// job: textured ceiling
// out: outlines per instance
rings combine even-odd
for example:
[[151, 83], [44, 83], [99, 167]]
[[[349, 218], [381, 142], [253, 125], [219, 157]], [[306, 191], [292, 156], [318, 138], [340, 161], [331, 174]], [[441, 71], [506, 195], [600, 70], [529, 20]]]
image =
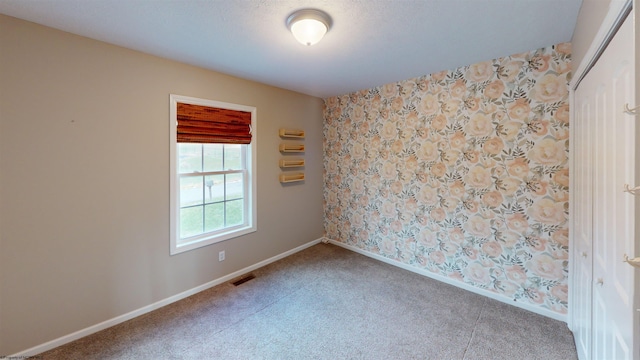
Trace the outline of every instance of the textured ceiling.
[[[114, 44], [228, 74], [319, 97], [328, 97], [453, 68], [571, 40], [581, 0], [234, 0], [0, 0], [0, 13]], [[308, 7], [322, 9], [333, 18], [333, 27], [319, 44], [309, 47], [297, 43], [284, 24], [287, 16], [295, 10]]]

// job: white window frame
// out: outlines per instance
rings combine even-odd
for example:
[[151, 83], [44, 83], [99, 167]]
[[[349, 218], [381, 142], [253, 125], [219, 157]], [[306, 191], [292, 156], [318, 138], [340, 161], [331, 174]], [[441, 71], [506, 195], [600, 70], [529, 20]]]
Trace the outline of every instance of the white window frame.
[[[257, 231], [256, 178], [257, 180], [256, 162], [257, 157], [256, 134], [256, 117], [257, 109], [253, 107], [185, 96], [170, 94], [170, 117], [169, 121], [170, 135], [170, 254], [173, 255], [223, 241]], [[205, 233], [194, 237], [187, 243], [179, 244], [180, 236], [180, 223], [179, 219], [180, 209], [180, 194], [178, 166], [177, 135], [177, 103], [198, 105], [247, 112], [251, 112], [251, 120], [252, 138], [251, 143], [246, 146], [246, 168], [244, 185], [245, 197], [245, 224]]]

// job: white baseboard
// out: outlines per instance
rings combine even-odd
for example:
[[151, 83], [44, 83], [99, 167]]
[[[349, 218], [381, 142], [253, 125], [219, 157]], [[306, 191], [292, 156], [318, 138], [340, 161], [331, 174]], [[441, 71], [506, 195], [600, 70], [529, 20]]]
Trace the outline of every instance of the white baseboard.
[[290, 250], [247, 267], [209, 282], [151, 304], [130, 312], [102, 322], [50, 341], [9, 356], [7, 358], [22, 358], [35, 355], [65, 344], [113, 326], [155, 310], [215, 286], [226, 282], [247, 273], [308, 248], [321, 242], [325, 238], [320, 238], [307, 243]]
[[355, 252], [406, 270], [429, 277], [435, 280], [443, 282], [492, 299], [533, 312], [563, 322], [567, 323], [567, 316], [545, 309], [533, 306], [529, 304], [517, 302], [511, 299], [489, 291], [469, 285], [460, 281], [454, 280], [441, 275], [437, 274], [396, 261], [361, 249], [335, 240], [324, 238], [323, 242], [333, 244]]

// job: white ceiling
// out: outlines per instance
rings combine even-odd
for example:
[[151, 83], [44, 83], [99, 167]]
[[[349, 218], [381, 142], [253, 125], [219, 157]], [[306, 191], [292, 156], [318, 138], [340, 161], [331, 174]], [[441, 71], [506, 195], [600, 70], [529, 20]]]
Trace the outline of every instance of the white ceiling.
[[[578, 13], [582, 0], [28, 0], [0, 0], [0, 13], [114, 44], [247, 79], [324, 98], [436, 72], [571, 40]], [[311, 47], [304, 46], [295, 41], [284, 22], [293, 10], [310, 7], [324, 10], [332, 17], [333, 26], [321, 42]]]

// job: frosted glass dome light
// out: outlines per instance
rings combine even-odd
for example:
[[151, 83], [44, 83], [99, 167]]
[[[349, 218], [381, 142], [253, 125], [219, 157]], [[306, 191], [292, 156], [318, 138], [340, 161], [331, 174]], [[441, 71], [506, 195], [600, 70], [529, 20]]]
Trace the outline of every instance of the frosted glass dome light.
[[327, 14], [319, 10], [311, 9], [303, 9], [292, 13], [287, 19], [287, 25], [296, 40], [305, 45], [310, 46], [319, 42], [330, 28], [331, 24], [331, 19]]

